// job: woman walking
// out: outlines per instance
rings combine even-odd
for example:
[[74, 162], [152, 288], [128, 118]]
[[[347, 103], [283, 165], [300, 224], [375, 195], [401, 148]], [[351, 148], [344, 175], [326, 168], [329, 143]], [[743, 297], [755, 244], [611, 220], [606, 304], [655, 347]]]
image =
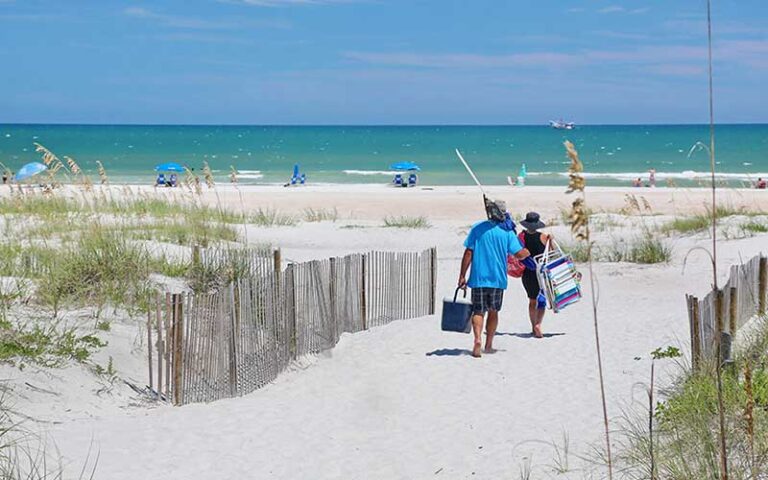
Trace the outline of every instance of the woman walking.
[[[528, 308], [530, 321], [532, 326], [532, 333], [537, 338], [543, 338], [541, 326], [546, 309], [546, 300], [540, 287], [536, 272], [526, 269], [523, 273], [522, 278], [522, 282], [529, 301]], [[544, 253], [547, 242], [553, 241], [551, 235], [537, 231], [547, 226], [540, 219], [540, 215], [535, 212], [529, 212], [520, 224], [526, 229], [519, 236], [521, 243], [530, 253], [531, 258]]]

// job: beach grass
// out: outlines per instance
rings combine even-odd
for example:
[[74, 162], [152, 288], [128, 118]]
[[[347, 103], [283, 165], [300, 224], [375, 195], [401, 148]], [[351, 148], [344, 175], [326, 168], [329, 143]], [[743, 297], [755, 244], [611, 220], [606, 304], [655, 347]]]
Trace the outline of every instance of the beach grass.
[[432, 227], [426, 217], [422, 216], [410, 217], [412, 216], [386, 216], [383, 221], [383, 226], [387, 228], [421, 229], [427, 229]]
[[251, 224], [264, 227], [289, 226], [296, 226], [298, 222], [295, 217], [281, 213], [275, 209], [267, 208], [264, 209], [260, 208], [253, 214], [247, 217], [247, 221]]
[[675, 219], [661, 227], [661, 232], [668, 235], [672, 233], [691, 234], [702, 232], [707, 230], [711, 225], [711, 217], [704, 215], [695, 215], [697, 216], [675, 218]]
[[308, 208], [303, 211], [303, 217], [306, 222], [316, 222], [329, 221], [336, 222], [339, 217], [338, 210], [335, 208], [331, 209], [315, 208]]
[[[685, 367], [681, 371], [681, 378], [666, 394], [666, 398], [656, 404], [653, 412], [654, 430], [654, 445], [651, 451], [647, 416], [628, 412], [622, 418], [621, 445], [617, 458], [629, 478], [650, 478], [650, 465], [655, 464], [658, 479], [683, 480], [698, 478], [720, 478], [720, 433], [715, 427], [718, 423], [718, 391], [715, 365], [709, 364], [692, 374]], [[768, 478], [768, 436], [764, 435], [768, 428], [768, 331], [764, 317], [761, 331], [751, 341], [749, 347], [735, 358], [727, 373], [722, 376], [722, 398], [725, 423], [730, 478], [743, 479]]]

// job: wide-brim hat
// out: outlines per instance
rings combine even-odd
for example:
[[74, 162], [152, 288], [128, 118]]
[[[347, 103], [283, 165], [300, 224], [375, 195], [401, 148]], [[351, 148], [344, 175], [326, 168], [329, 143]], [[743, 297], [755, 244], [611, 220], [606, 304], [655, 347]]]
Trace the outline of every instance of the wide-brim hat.
[[524, 227], [528, 229], [535, 230], [540, 229], [546, 227], [546, 224], [540, 220], [540, 215], [536, 212], [528, 212], [524, 220], [520, 221], [520, 224]]

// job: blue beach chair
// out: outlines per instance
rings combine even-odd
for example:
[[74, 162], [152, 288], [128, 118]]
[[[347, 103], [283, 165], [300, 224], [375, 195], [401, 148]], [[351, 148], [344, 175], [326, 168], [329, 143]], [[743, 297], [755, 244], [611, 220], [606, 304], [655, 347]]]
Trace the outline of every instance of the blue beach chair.
[[165, 186], [166, 182], [165, 177], [163, 173], [159, 173], [156, 180], [156, 186]]
[[397, 187], [401, 187], [404, 186], [402, 175], [398, 173], [399, 174], [395, 174], [393, 181], [393, 185]]
[[418, 177], [415, 173], [411, 173], [408, 178], [408, 187], [414, 187], [416, 186], [418, 181]]

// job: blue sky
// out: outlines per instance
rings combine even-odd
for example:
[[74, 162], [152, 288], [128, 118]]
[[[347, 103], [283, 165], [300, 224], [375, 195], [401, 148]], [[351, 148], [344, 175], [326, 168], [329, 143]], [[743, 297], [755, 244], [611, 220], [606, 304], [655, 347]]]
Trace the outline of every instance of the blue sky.
[[[0, 0], [0, 122], [243, 124], [537, 124], [561, 117], [581, 123], [706, 123], [706, 0], [220, 0], [156, 1]], [[768, 122], [768, 0], [714, 0], [716, 116], [719, 122]]]

